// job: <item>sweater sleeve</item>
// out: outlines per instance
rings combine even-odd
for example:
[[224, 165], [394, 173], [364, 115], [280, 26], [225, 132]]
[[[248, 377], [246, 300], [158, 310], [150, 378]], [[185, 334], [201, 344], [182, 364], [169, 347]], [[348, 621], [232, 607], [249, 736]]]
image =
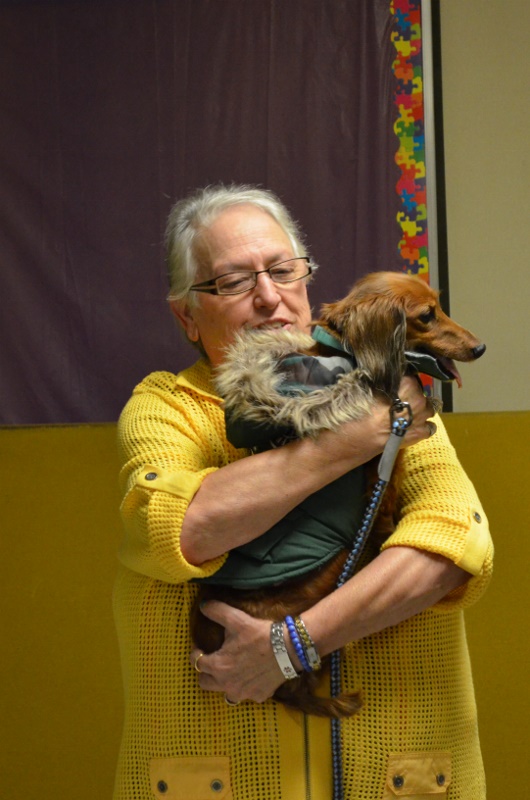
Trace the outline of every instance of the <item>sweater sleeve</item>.
[[383, 549], [394, 546], [409, 546], [444, 556], [472, 575], [464, 586], [452, 592], [434, 607], [438, 610], [453, 610], [471, 605], [482, 595], [491, 577], [493, 562], [493, 548], [487, 518], [472, 484], [461, 465], [441, 419], [436, 416], [437, 432], [434, 436], [404, 450], [404, 477], [400, 492], [400, 519], [394, 532], [384, 544]]
[[180, 545], [181, 526], [188, 506], [206, 476], [229, 462], [245, 455], [245, 451], [237, 451], [227, 443], [224, 434], [224, 415], [214, 398], [198, 395], [185, 388], [175, 386], [175, 376], [168, 373], [154, 373], [138, 386], [121, 414], [118, 425], [118, 445], [123, 466], [119, 477], [124, 497], [120, 509], [126, 533], [119, 552], [119, 559], [128, 568], [162, 581], [176, 583], [209, 576], [219, 569], [226, 559], [224, 555], [198, 566], [191, 565], [183, 556]]

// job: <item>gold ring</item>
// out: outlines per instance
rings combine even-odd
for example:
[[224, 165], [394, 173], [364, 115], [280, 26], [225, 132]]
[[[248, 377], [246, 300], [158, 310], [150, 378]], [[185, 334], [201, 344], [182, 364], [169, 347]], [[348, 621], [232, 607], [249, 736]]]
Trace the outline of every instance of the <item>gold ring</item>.
[[199, 673], [203, 672], [202, 671], [198, 665], [199, 660], [204, 654], [202, 651], [196, 658], [194, 662], [194, 666], [195, 670]]
[[237, 706], [239, 705], [241, 701], [233, 701], [228, 698], [226, 694], [225, 693], [224, 698], [226, 704], [232, 707]]

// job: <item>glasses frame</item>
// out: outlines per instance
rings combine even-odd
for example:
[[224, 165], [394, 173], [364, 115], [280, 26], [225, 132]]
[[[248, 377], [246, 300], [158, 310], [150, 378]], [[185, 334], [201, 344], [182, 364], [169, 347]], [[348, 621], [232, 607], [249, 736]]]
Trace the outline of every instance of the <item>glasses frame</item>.
[[[310, 276], [313, 270], [310, 257], [306, 256], [296, 256], [272, 265], [266, 269], [255, 271], [249, 270], [248, 274], [253, 277], [254, 284], [249, 288], [234, 292], [220, 292], [217, 285], [217, 281], [224, 277], [234, 274], [248, 272], [245, 270], [235, 270], [225, 273], [207, 281], [196, 284], [190, 287], [190, 291], [209, 293], [220, 296], [231, 296], [244, 293], [251, 291], [256, 287], [258, 275], [268, 273], [270, 278], [276, 285], [280, 286], [296, 282]], [[285, 281], [275, 281], [270, 272], [273, 269], [294, 260], [306, 260], [308, 270], [304, 275]]]

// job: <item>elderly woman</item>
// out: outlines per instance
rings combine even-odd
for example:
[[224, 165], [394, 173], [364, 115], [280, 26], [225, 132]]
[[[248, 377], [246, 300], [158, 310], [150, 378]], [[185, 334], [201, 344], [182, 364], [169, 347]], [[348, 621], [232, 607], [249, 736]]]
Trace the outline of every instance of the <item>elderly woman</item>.
[[[246, 186], [217, 186], [198, 191], [175, 205], [169, 218], [167, 240], [171, 282], [170, 307], [189, 340], [199, 348], [202, 358], [181, 373], [154, 372], [136, 387], [119, 421], [125, 533], [114, 600], [125, 682], [126, 716], [114, 800], [233, 798], [237, 800], [327, 800], [333, 794], [329, 720], [290, 711], [270, 698], [285, 678], [270, 644], [271, 623], [212, 600], [202, 612], [225, 627], [225, 644], [209, 656], [194, 648], [189, 636], [189, 615], [199, 580], [215, 574], [232, 550], [261, 536], [308, 496], [381, 453], [389, 436], [389, 408], [382, 400], [374, 400], [370, 415], [312, 439], [303, 439], [254, 455], [234, 448], [226, 439], [223, 411], [212, 384], [212, 368], [222, 362], [226, 348], [240, 328], [280, 327], [309, 330], [311, 317], [307, 289], [311, 271], [298, 228], [277, 198], [270, 192]], [[306, 628], [321, 657], [343, 647], [343, 688], [363, 691], [362, 711], [342, 723], [344, 797], [366, 800], [401, 797], [446, 796], [454, 800], [484, 800], [485, 787], [462, 609], [480, 597], [491, 574], [492, 548], [485, 516], [472, 486], [461, 467], [438, 417], [436, 435], [431, 437], [433, 408], [411, 377], [403, 380], [399, 396], [411, 404], [414, 421], [404, 437], [405, 471], [397, 528], [378, 554], [341, 587], [302, 614]], [[288, 658], [296, 670], [303, 669], [289, 636], [284, 637]], [[325, 671], [320, 691], [329, 693]]]

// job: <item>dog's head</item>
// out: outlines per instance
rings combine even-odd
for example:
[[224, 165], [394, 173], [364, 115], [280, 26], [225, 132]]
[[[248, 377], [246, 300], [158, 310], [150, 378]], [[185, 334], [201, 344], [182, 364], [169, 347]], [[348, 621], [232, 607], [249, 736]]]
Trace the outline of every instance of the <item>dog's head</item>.
[[405, 349], [428, 354], [436, 358], [444, 372], [455, 379], [460, 386], [461, 379], [453, 361], [467, 362], [477, 359], [485, 352], [486, 346], [469, 331], [451, 320], [442, 310], [439, 303], [439, 294], [420, 278], [402, 273], [381, 271], [369, 274], [357, 281], [346, 297], [336, 303], [326, 304], [322, 310], [322, 322], [350, 345], [355, 352], [364, 346], [363, 338], [371, 333], [370, 315], [375, 315], [377, 326], [386, 325], [398, 327], [401, 323], [396, 323], [397, 316], [404, 321]]

